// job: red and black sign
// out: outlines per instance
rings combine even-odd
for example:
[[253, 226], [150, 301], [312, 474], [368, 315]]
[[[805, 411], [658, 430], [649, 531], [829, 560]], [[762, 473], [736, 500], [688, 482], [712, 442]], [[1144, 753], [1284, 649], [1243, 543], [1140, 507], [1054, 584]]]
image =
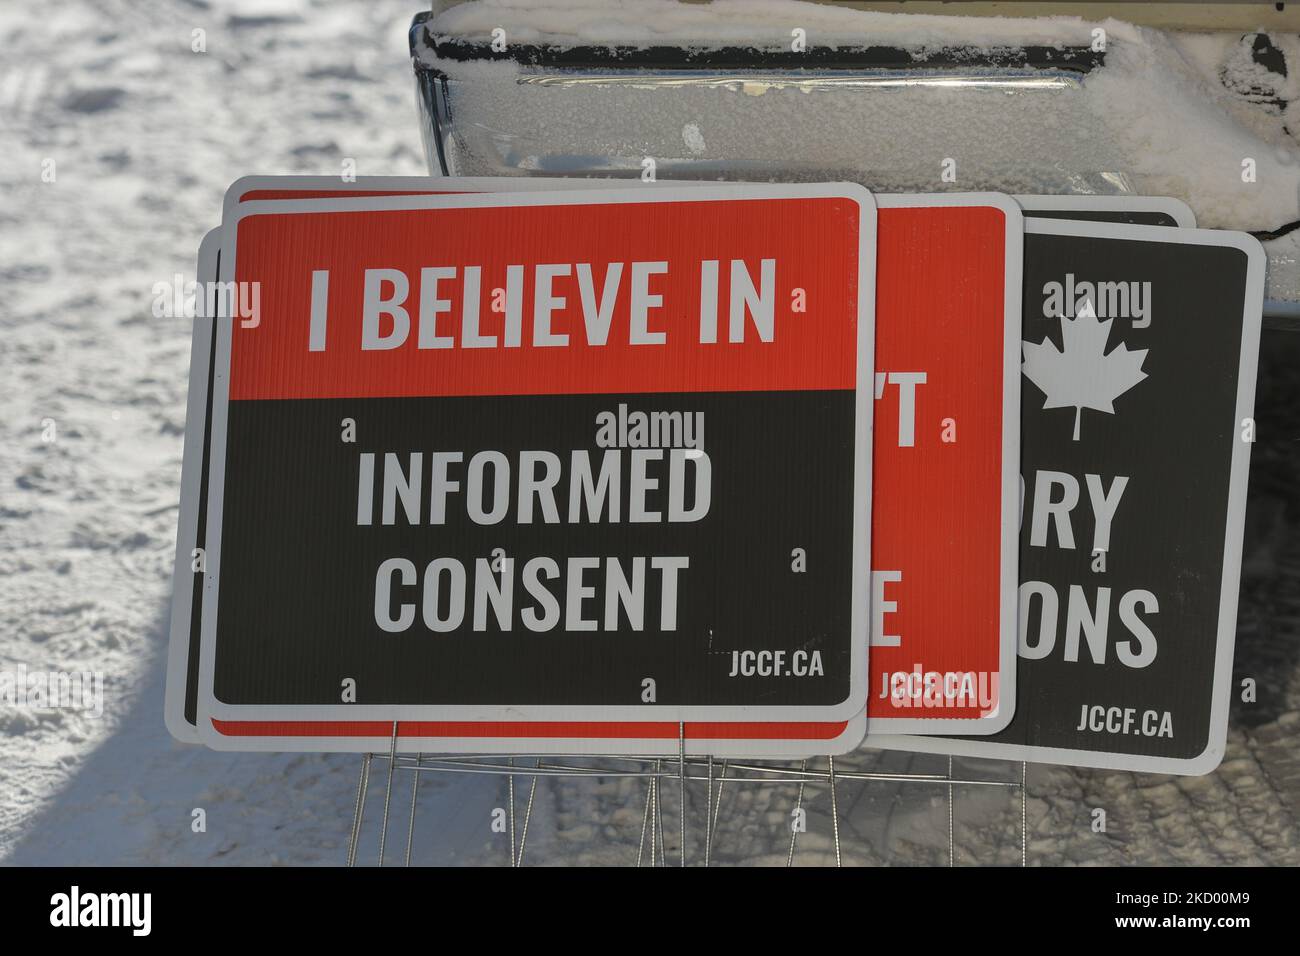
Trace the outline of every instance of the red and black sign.
[[874, 207], [864, 190], [835, 186], [698, 188], [644, 192], [376, 199], [365, 203], [247, 204], [227, 230], [222, 279], [256, 288], [257, 314], [222, 323], [216, 356], [200, 710], [228, 719], [771, 718], [838, 719], [865, 700], [865, 663], [853, 638], [864, 626], [870, 491], [870, 395], [859, 389], [872, 368]]

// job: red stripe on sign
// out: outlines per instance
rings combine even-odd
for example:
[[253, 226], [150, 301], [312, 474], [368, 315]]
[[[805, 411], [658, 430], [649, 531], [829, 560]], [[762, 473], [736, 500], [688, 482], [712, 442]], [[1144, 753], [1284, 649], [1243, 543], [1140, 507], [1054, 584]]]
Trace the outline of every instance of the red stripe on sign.
[[[265, 214], [245, 218], [238, 223], [236, 280], [257, 291], [257, 318], [233, 322], [230, 399], [849, 389], [856, 385], [859, 207], [852, 198], [826, 198], [698, 201]], [[709, 288], [708, 261], [717, 261], [715, 322], [701, 317], [701, 288]], [[317, 324], [313, 326], [313, 287], [317, 296]]]
[[[650, 722], [444, 722], [410, 721], [398, 723], [398, 736], [418, 738], [458, 737], [466, 738], [679, 739], [678, 723]], [[224, 736], [241, 737], [392, 737], [393, 721], [227, 721], [211, 719], [212, 727]], [[709, 723], [694, 722], [686, 724], [686, 739], [741, 739], [802, 740], [832, 739], [844, 732], [847, 723]]]

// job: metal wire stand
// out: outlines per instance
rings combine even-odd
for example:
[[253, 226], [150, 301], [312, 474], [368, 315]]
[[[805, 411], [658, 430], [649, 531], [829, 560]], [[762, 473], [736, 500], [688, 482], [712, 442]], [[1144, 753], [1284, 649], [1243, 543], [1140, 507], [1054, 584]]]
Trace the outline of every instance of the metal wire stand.
[[[355, 866], [373, 760], [387, 760], [386, 785], [379, 838], [378, 865], [383, 867], [395, 774], [411, 773], [411, 801], [404, 860], [410, 866], [422, 774], [480, 774], [506, 777], [510, 867], [523, 866], [539, 777], [615, 779], [630, 778], [646, 781], [645, 801], [634, 865], [668, 866], [662, 797], [664, 785], [678, 784], [679, 830], [677, 865], [687, 866], [687, 784], [705, 783], [705, 802], [703, 851], [695, 865], [712, 865], [714, 840], [718, 829], [724, 786], [799, 785], [794, 811], [802, 812], [806, 786], [825, 787], [829, 793], [835, 866], [843, 865], [837, 787], [847, 781], [897, 782], [944, 787], [947, 801], [948, 866], [956, 866], [954, 816], [957, 787], [993, 787], [1019, 791], [1020, 805], [1020, 865], [1028, 866], [1027, 825], [1027, 765], [1022, 762], [1018, 781], [954, 777], [952, 757], [945, 773], [928, 774], [849, 770], [836, 766], [835, 758], [825, 758], [824, 770], [811, 766], [821, 758], [804, 759], [796, 769], [776, 762], [724, 758], [715, 770], [716, 757], [686, 757], [683, 727], [679, 727], [679, 745], [677, 758], [616, 755], [460, 755], [398, 754], [396, 722], [388, 752], [363, 754], [347, 854], [347, 866]], [[515, 777], [529, 777], [528, 792], [521, 824], [517, 819]], [[786, 866], [793, 866], [800, 829], [792, 824]], [[522, 767], [516, 761], [532, 762]]]

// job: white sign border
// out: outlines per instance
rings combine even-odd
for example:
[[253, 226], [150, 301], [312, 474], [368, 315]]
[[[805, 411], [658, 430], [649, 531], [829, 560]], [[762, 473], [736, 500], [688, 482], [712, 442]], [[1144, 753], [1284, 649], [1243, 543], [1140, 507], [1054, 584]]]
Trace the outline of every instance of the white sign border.
[[197, 727], [188, 723], [184, 714], [188, 677], [190, 631], [192, 625], [194, 578], [191, 553], [197, 544], [197, 527], [204, 451], [207, 444], [206, 419], [209, 385], [208, 367], [211, 355], [212, 319], [204, 314], [202, 290], [216, 280], [217, 260], [222, 232], [218, 227], [205, 234], [198, 251], [196, 276], [200, 288], [193, 325], [179, 504], [176, 550], [172, 578], [172, 596], [169, 615], [169, 633], [164, 692], [164, 723], [172, 737], [183, 743], [200, 743]]

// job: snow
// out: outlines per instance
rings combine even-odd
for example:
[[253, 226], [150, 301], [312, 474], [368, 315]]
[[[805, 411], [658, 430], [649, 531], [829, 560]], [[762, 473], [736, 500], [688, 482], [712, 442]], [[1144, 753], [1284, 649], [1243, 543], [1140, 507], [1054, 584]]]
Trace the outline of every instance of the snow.
[[[792, 29], [803, 28], [811, 44], [905, 43], [910, 46], [949, 46], [955, 37], [972, 46], [1047, 45], [1086, 45], [1091, 42], [1091, 25], [1077, 17], [1019, 18], [959, 18], [929, 15], [876, 13], [792, 0], [716, 0], [708, 5], [661, 0], [483, 0], [454, 6], [439, 14], [432, 26], [440, 36], [486, 39], [496, 27], [505, 30], [508, 42], [563, 45], [634, 45], [674, 44], [703, 48], [730, 45], [788, 47]], [[1111, 20], [1105, 24], [1119, 33], [1132, 34], [1133, 27]]]
[[[8, 160], [0, 168], [0, 447], [0, 670], [101, 672], [106, 680], [103, 718], [0, 707], [0, 859], [9, 864], [339, 864], [344, 860], [360, 761], [356, 756], [217, 753], [172, 742], [162, 724], [162, 683], [190, 342], [187, 322], [152, 316], [153, 284], [193, 278], [196, 244], [216, 222], [224, 188], [249, 173], [335, 174], [352, 157], [360, 174], [418, 174], [424, 171], [404, 36], [415, 5], [407, 0], [276, 0], [159, 1], [144, 12], [131, 0], [71, 0], [48, 8], [0, 9], [0, 116]], [[1236, 676], [1260, 681], [1260, 703], [1234, 705], [1226, 762], [1209, 778], [1185, 779], [1044, 767], [1029, 767], [1030, 863], [1300, 863], [1300, 641], [1300, 446], [1292, 441], [1300, 399], [1300, 345], [1272, 335], [1265, 342]], [[624, 778], [574, 780], [539, 779], [525, 862], [581, 864], [634, 862], [645, 801], [645, 782]], [[924, 784], [842, 781], [837, 791], [845, 863], [940, 863], [947, 855], [945, 789]], [[506, 863], [508, 837], [490, 830], [491, 811], [506, 804], [506, 784], [494, 776], [423, 774], [415, 833], [415, 862]], [[797, 786], [726, 785], [713, 857], [722, 864], [785, 863]], [[1019, 803], [1014, 791], [965, 784], [956, 788], [957, 862], [1018, 863]], [[688, 121], [663, 128], [682, 149], [724, 150], [737, 142], [711, 100], [701, 99]], [[796, 863], [828, 863], [834, 858], [826, 787], [806, 787], [809, 833], [800, 835]], [[835, 767], [944, 772], [943, 757], [863, 752]], [[374, 864], [385, 791], [385, 762], [375, 760], [359, 859]], [[402, 860], [411, 778], [399, 773], [392, 801], [387, 862]], [[688, 786], [688, 859], [702, 861], [704, 786]], [[957, 774], [1013, 781], [1019, 768], [1004, 762], [957, 762]], [[677, 788], [663, 785], [669, 861], [677, 852]], [[1092, 833], [1090, 809], [1107, 808], [1109, 833]], [[796, 122], [798, 98], [776, 98], [785, 121]], [[192, 30], [206, 30], [207, 53], [191, 53]], [[816, 14], [828, 22], [858, 15], [829, 7]], [[206, 812], [206, 833], [190, 829], [195, 808]], [[529, 792], [525, 776], [515, 789], [521, 815]], [[55, 160], [56, 181], [41, 182], [45, 159]], [[56, 424], [56, 440], [42, 440], [45, 420]]]
[[1269, 297], [1291, 304], [1300, 303], [1300, 230], [1296, 230], [1265, 244], [1269, 257]]
[[[186, 320], [153, 317], [154, 283], [193, 278], [196, 243], [216, 222], [226, 185], [249, 171], [334, 173], [352, 156], [360, 173], [423, 173], [405, 37], [412, 6], [398, 1], [361, 9], [354, 4], [276, 3], [277, 24], [249, 24], [255, 4], [217, 3], [205, 11], [178, 0], [144, 10], [129, 0], [76, 0], [0, 19], [0, 121], [7, 159], [0, 174], [0, 383], [0, 590], [0, 671], [100, 671], [105, 677], [105, 715], [97, 721], [64, 711], [34, 713], [0, 706], [0, 857], [31, 862], [269, 861], [275, 853], [290, 858], [292, 839], [269, 838], [296, 803], [290, 830], [306, 834], [313, 805], [325, 804], [329, 828], [350, 817], [355, 761], [255, 760], [232, 772], [230, 758], [172, 744], [160, 722], [164, 624], [168, 608], [190, 335]], [[321, 76], [316, 30], [329, 24], [330, 66], [351, 65], [355, 76]], [[189, 833], [190, 810], [208, 808], [210, 840]], [[333, 863], [342, 857], [319, 844], [337, 838], [333, 832], [311, 846], [310, 860]], [[194, 29], [206, 30], [207, 53], [190, 51]], [[54, 161], [55, 182], [41, 181], [46, 159]], [[55, 441], [42, 441], [45, 420], [55, 424]], [[245, 818], [261, 837], [240, 835]], [[223, 851], [224, 843], [243, 840], [245, 849]]]

